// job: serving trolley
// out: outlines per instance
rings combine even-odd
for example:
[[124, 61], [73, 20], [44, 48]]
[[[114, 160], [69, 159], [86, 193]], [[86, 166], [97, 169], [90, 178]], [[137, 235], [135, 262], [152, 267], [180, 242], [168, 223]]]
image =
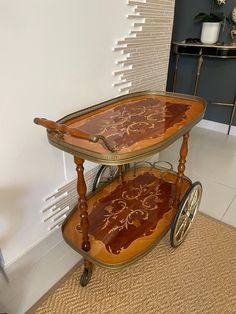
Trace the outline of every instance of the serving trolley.
[[[184, 175], [188, 145], [189, 133], [192, 127], [202, 119], [205, 109], [205, 101], [201, 98], [177, 94], [145, 91], [122, 96], [76, 112], [65, 117], [56, 122], [39, 118], [35, 118], [34, 122], [47, 128], [48, 141], [54, 146], [73, 155], [78, 178], [77, 187], [79, 198], [78, 204], [71, 212], [62, 225], [63, 237], [67, 243], [84, 257], [84, 269], [79, 282], [83, 287], [89, 282], [94, 264], [110, 268], [117, 268], [127, 266], [149, 252], [170, 229], [170, 242], [173, 247], [179, 246], [185, 238], [190, 228], [200, 203], [203, 188], [199, 182], [192, 183], [190, 179]], [[83, 160], [89, 160], [104, 166], [117, 167], [117, 175], [88, 195], [84, 175]], [[146, 158], [159, 152], [181, 137], [183, 138], [177, 172], [158, 163], [141, 162]]]

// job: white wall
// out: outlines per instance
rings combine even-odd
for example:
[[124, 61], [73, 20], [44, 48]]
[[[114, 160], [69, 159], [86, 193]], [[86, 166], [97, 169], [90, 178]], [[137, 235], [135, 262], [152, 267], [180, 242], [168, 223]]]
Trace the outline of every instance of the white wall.
[[34, 116], [45, 117], [55, 120], [71, 112], [110, 98], [117, 96], [117, 90], [112, 87], [113, 78], [112, 73], [116, 68], [115, 63], [116, 53], [112, 52], [116, 40], [128, 33], [131, 23], [125, 16], [132, 10], [126, 6], [126, 0], [101, 0], [97, 1], [67, 0], [0, 0], [0, 107], [1, 129], [0, 222], [0, 246], [3, 252], [6, 264], [11, 263], [47, 235], [48, 231], [41, 221], [40, 210], [43, 206], [43, 198], [59, 186], [65, 182], [62, 153], [47, 143], [45, 130], [33, 124]]

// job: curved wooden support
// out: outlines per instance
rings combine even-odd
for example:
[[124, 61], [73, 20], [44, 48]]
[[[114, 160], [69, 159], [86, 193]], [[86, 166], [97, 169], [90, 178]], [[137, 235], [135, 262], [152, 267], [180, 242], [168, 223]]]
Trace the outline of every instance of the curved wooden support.
[[74, 137], [87, 140], [95, 143], [99, 141], [100, 140], [102, 140], [107, 149], [111, 151], [111, 152], [115, 152], [116, 150], [107, 140], [104, 136], [100, 135], [95, 135], [86, 133], [81, 131], [76, 128], [73, 128], [68, 126], [64, 124], [62, 124], [43, 118], [35, 118], [34, 121], [35, 124], [40, 125], [50, 130], [52, 130], [59, 133], [60, 134], [65, 135], [63, 134], [68, 134]]
[[90, 244], [88, 234], [89, 223], [88, 220], [87, 204], [86, 197], [86, 190], [87, 190], [85, 181], [84, 176], [84, 168], [83, 166], [84, 160], [76, 156], [75, 155], [74, 160], [76, 164], [76, 169], [78, 178], [77, 181], [77, 189], [79, 197], [79, 203], [78, 208], [80, 212], [81, 222], [81, 228], [83, 236], [82, 249], [86, 252], [90, 250]]
[[180, 152], [180, 158], [178, 167], [178, 171], [176, 183], [176, 205], [178, 205], [180, 198], [181, 188], [185, 169], [186, 159], [188, 151], [188, 146], [189, 132], [188, 132], [183, 136], [183, 140]]

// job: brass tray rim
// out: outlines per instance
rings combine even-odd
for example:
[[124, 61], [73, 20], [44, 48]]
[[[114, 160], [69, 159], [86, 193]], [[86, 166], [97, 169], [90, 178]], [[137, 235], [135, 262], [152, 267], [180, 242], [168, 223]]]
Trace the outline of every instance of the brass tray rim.
[[[63, 231], [66, 223], [76, 210], [78, 210], [77, 203], [75, 206], [66, 218], [63, 223], [61, 227], [61, 230], [64, 241], [73, 249], [81, 255], [86, 259], [95, 264], [104, 268], [109, 269], [121, 269], [127, 267], [140, 259], [145, 256], [156, 247], [156, 246], [168, 232], [170, 229], [173, 221], [172, 221], [167, 229], [163, 231], [159, 237], [147, 248], [126, 262], [122, 262], [113, 264], [102, 262], [89, 254], [89, 252], [84, 251], [81, 247], [81, 249], [75, 246], [68, 241], [65, 237]], [[113, 180], [106, 184], [102, 186], [97, 190], [93, 192], [90, 192], [86, 198], [88, 199], [92, 197], [97, 193], [99, 192], [107, 186], [111, 184], [116, 178], [113, 179]], [[156, 166], [155, 168], [163, 172], [174, 174], [176, 176], [177, 176], [177, 172], [163, 167]], [[184, 175], [183, 178], [184, 180], [188, 181], [190, 185], [192, 184], [192, 180], [188, 177]], [[141, 165], [136, 168], [153, 168], [149, 166], [143, 166]], [[125, 172], [133, 171], [131, 170], [130, 169]], [[176, 183], [171, 183], [174, 184]], [[177, 213], [177, 208], [176, 211]]]
[[110, 165], [119, 165], [124, 164], [144, 158], [159, 152], [165, 148], [170, 145], [187, 132], [203, 118], [206, 107], [206, 103], [205, 99], [197, 96], [193, 96], [184, 94], [165, 92], [151, 91], [142, 91], [117, 97], [112, 99], [72, 113], [62, 118], [57, 121], [59, 123], [64, 123], [73, 118], [78, 117], [104, 107], [125, 99], [137, 96], [153, 95], [160, 96], [164, 96], [175, 97], [181, 99], [189, 99], [199, 101], [203, 104], [203, 109], [202, 113], [188, 124], [178, 130], [172, 135], [166, 139], [158, 143], [148, 147], [140, 149], [127, 153], [121, 153], [117, 152], [113, 153], [109, 152], [107, 154], [99, 153], [81, 147], [66, 143], [55, 137], [51, 135], [48, 130], [47, 133], [49, 143], [58, 148], [75, 156], [78, 156], [82, 158], [99, 164]]

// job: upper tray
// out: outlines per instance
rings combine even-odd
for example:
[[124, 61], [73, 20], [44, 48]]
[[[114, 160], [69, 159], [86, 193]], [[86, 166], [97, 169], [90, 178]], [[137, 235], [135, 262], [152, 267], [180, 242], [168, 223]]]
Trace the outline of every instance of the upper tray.
[[162, 150], [188, 131], [197, 123], [202, 119], [205, 109], [205, 102], [202, 98], [188, 96], [179, 94], [151, 92], [140, 92], [119, 97], [71, 114], [59, 120], [58, 123], [62, 123], [67, 126], [81, 131], [90, 134], [102, 135], [110, 145], [115, 148], [115, 152], [112, 152], [105, 146], [103, 141], [99, 141], [95, 143], [66, 134], [62, 137], [58, 136], [58, 132], [48, 131], [49, 142], [53, 145], [65, 151], [78, 156], [84, 159], [104, 164], [122, 164], [137, 160]]

